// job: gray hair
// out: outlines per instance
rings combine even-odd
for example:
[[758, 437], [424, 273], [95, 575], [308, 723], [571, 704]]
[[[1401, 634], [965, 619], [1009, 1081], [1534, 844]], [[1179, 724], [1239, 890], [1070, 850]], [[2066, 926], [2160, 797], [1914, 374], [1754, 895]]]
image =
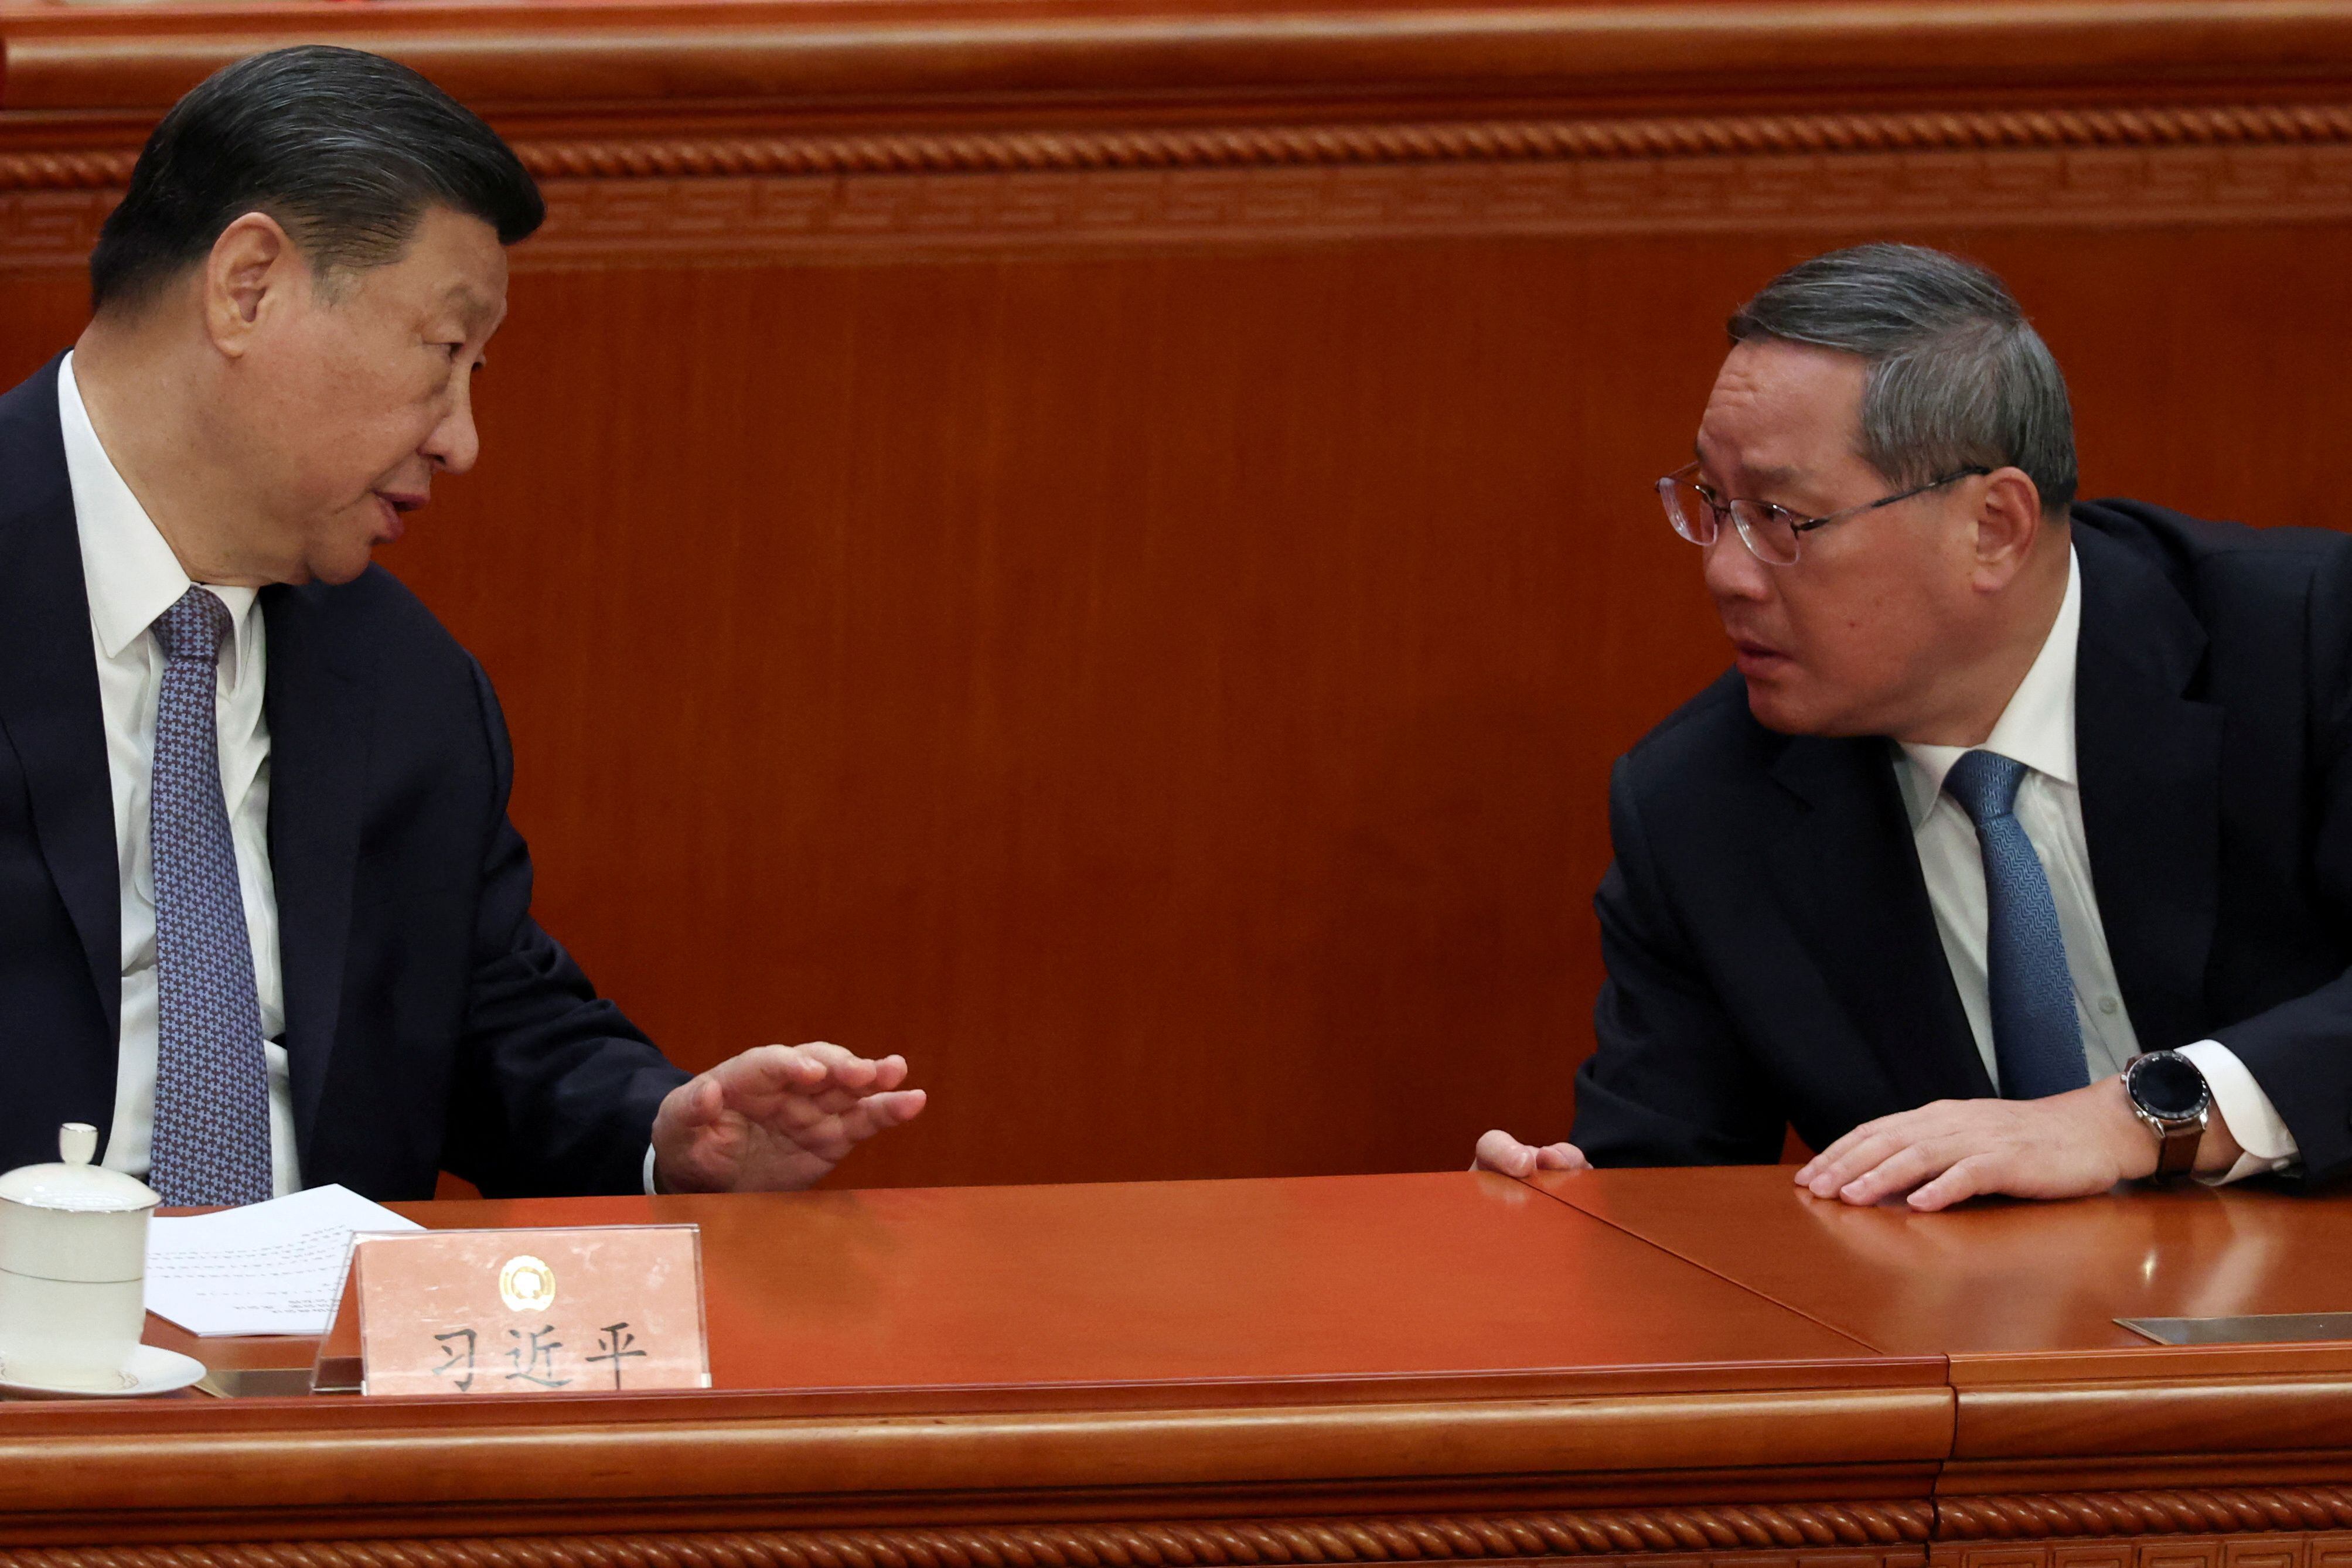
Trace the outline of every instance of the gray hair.
[[1832, 252], [1798, 264], [1775, 279], [1729, 319], [1728, 331], [1735, 343], [1766, 338], [1855, 354], [1868, 363], [1860, 413], [1860, 455], [1894, 484], [1921, 485], [1966, 468], [2015, 466], [2034, 480], [2045, 512], [2059, 515], [2074, 496], [2078, 479], [2069, 399], [2062, 372], [2001, 279], [1973, 262], [1919, 246], [1877, 243]]

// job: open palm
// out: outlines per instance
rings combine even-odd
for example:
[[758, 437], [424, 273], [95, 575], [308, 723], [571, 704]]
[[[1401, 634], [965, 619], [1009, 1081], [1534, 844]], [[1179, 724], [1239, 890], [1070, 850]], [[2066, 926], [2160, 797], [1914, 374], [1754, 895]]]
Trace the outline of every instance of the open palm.
[[657, 1184], [664, 1192], [797, 1190], [820, 1180], [864, 1138], [915, 1118], [927, 1101], [924, 1090], [901, 1089], [908, 1068], [898, 1055], [871, 1061], [828, 1042], [767, 1047], [747, 1051], [691, 1079], [664, 1099], [653, 1129]]

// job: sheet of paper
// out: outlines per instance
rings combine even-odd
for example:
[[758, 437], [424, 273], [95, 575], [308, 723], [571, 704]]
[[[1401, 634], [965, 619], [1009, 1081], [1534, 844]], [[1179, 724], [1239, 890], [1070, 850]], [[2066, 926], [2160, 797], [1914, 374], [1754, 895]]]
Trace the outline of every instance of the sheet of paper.
[[354, 1231], [414, 1231], [422, 1227], [337, 1184], [269, 1201], [199, 1216], [155, 1218], [150, 1221], [145, 1289], [147, 1309], [198, 1335], [325, 1334], [337, 1302]]

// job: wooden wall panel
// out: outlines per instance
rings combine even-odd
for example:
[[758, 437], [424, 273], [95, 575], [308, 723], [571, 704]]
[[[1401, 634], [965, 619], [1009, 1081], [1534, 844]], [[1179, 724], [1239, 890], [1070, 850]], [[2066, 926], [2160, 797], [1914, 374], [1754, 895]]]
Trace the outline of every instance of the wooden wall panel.
[[[2352, 308], [2352, 116], [2343, 16], [2319, 5], [2314, 54], [2182, 90], [2168, 67], [1995, 113], [1916, 94], [1730, 106], [1716, 119], [1664, 101], [1534, 105], [1508, 74], [1431, 107], [1223, 104], [1224, 126], [1154, 129], [1102, 110], [971, 109], [971, 131], [893, 132], [946, 113], [871, 110], [866, 131], [801, 122], [789, 106], [641, 109], [627, 124], [538, 102], [500, 118], [551, 183], [550, 230], [518, 252], [512, 313], [480, 390], [485, 456], [384, 558], [485, 660], [507, 703], [521, 761], [515, 813], [539, 856], [541, 917], [679, 1060], [697, 1067], [758, 1041], [816, 1037], [909, 1056], [936, 1101], [923, 1122], [861, 1153], [845, 1181], [947, 1183], [1272, 1174], [1451, 1166], [1488, 1124], [1560, 1133], [1601, 971], [1588, 899], [1605, 865], [1609, 762], [1725, 663], [1692, 551], [1668, 533], [1645, 487], [1685, 455], [1732, 306], [1787, 262], [1848, 240], [1896, 237], [1963, 248], [2006, 274], [2068, 367], [2079, 405], [2087, 487], [2254, 521], [2338, 523]], [[35, 67], [68, 57], [54, 13], [22, 11], [0, 121], [0, 376], [27, 372], [78, 328], [77, 255], [147, 110], [66, 126]]]

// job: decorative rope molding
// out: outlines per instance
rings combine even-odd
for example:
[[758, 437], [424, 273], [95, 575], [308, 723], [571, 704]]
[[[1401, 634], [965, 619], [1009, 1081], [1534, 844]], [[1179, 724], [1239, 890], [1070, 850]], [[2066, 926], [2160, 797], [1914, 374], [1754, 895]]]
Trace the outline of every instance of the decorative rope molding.
[[1470, 1516], [921, 1528], [686, 1534], [264, 1542], [120, 1547], [0, 1549], [4, 1568], [1252, 1568], [1273, 1565], [1839, 1548], [1916, 1548], [1928, 1540], [1930, 1510], [1926, 1503], [1792, 1504]]
[[2352, 1487], [2319, 1486], [1946, 1498], [1937, 1500], [1937, 1539], [1964, 1541], [2054, 1537], [2352, 1530]]
[[126, 185], [136, 154], [129, 152], [0, 153], [0, 190], [81, 190], [119, 188]]
[[2339, 1531], [2352, 1528], [2352, 1487], [2317, 1486], [1951, 1498], [1927, 1502], [1790, 1503], [1517, 1514], [1003, 1526], [957, 1526], [704, 1533], [248, 1542], [96, 1547], [0, 1548], [0, 1568], [1286, 1568], [1290, 1565], [1554, 1559], [1874, 1550], [1893, 1560], [1940, 1542]]
[[1440, 122], [1404, 124], [667, 141], [524, 142], [518, 151], [541, 178], [1042, 172], [1508, 161], [1613, 161], [1665, 157], [2215, 146], [2341, 144], [2352, 142], [2352, 105], [2076, 110]]
[[[1354, 125], [622, 140], [517, 141], [517, 151], [535, 175], [548, 180], [1237, 168], [1426, 163], [1609, 161], [1728, 156], [2352, 144], [2352, 105], [2159, 107], [2135, 109], [1461, 121]], [[127, 182], [134, 153], [121, 150], [0, 153], [0, 191], [117, 188]]]

